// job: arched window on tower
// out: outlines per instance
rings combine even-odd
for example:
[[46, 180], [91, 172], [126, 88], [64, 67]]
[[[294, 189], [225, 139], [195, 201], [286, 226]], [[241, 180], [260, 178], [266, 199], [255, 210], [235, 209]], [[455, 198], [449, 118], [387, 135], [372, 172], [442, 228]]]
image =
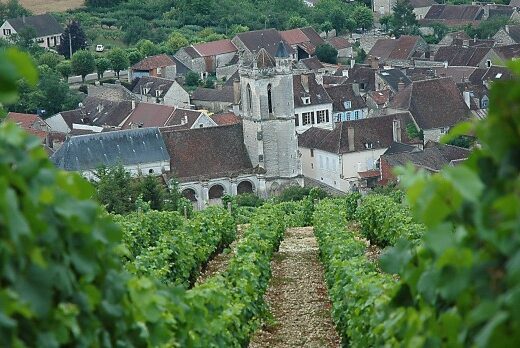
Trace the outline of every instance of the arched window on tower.
[[251, 110], [252, 108], [252, 94], [251, 89], [249, 83], [247, 86], [247, 97], [248, 109]]
[[267, 88], [268, 102], [268, 106], [269, 114], [271, 114], [273, 113], [272, 98], [272, 88], [271, 84], [268, 84]]

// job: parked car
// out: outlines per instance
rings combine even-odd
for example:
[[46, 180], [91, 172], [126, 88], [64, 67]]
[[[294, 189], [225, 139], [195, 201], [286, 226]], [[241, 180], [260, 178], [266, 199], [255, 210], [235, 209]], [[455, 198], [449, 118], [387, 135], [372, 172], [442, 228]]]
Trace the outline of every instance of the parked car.
[[104, 50], [104, 46], [100, 44], [96, 45], [96, 49], [95, 47], [96, 52], [103, 52]]

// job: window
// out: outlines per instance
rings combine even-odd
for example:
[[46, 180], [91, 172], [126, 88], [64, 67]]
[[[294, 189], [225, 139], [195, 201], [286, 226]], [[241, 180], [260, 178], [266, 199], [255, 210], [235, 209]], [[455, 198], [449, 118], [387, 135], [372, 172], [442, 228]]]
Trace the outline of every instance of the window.
[[4, 36], [7, 36], [11, 35], [11, 29], [3, 29], [3, 32]]
[[329, 110], [324, 111], [326, 112], [326, 121], [328, 124], [329, 120]]
[[491, 60], [488, 59], [486, 62], [486, 65], [488, 68], [491, 67], [492, 63], [491, 64]]
[[299, 115], [297, 114], [295, 114], [295, 126], [298, 127], [299, 125]]
[[161, 90], [157, 90], [155, 91], [156, 97], [160, 97], [162, 93], [162, 91]]
[[154, 170], [153, 169], [149, 169], [149, 174], [153, 174], [154, 172]]
[[309, 112], [304, 112], [306, 113], [302, 113], [302, 125], [306, 125], [311, 124], [311, 113]]
[[350, 109], [351, 107], [351, 101], [344, 101], [344, 104], [343, 102], [345, 109]]
[[247, 98], [248, 108], [250, 112], [252, 108], [252, 94], [251, 89], [249, 83], [247, 86]]
[[203, 128], [204, 126], [204, 124], [200, 123], [199, 126], [199, 128]]
[[488, 108], [488, 106], [489, 100], [485, 98], [483, 98], [481, 104], [481, 108], [486, 109], [484, 108]]
[[326, 114], [325, 110], [319, 110], [321, 111], [317, 111], [317, 121], [318, 125], [320, 123], [328, 122], [326, 120]]
[[313, 163], [311, 163], [311, 169], [314, 169]]
[[334, 115], [334, 122], [338, 122], [342, 121], [341, 116], [341, 114], [339, 113], [335, 114]]
[[349, 121], [351, 120], [351, 113], [350, 112], [346, 112], [346, 120]]
[[268, 108], [269, 114], [271, 114], [273, 113], [272, 96], [271, 85], [270, 83], [267, 87], [268, 103]]
[[301, 98], [304, 105], [308, 105], [311, 104], [310, 98], [309, 96], [305, 96]]
[[440, 133], [442, 134], [446, 134], [448, 132], [449, 128], [447, 127], [444, 127], [440, 128]]
[[310, 157], [314, 157], [314, 150], [312, 149], [310, 149]]
[[359, 111], [355, 111], [354, 114], [354, 119], [357, 120], [359, 119]]

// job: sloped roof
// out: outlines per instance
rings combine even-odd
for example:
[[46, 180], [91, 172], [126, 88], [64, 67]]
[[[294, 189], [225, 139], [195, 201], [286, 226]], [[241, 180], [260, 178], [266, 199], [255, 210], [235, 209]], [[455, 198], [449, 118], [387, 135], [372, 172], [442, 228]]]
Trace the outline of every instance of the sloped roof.
[[424, 18], [425, 19], [457, 20], [476, 20], [481, 19], [483, 11], [481, 7], [477, 5], [448, 5], [434, 4], [427, 13]]
[[344, 37], [335, 37], [328, 39], [328, 43], [337, 49], [344, 49], [352, 46], [350, 42]]
[[[359, 109], [367, 107], [366, 103], [362, 97], [355, 94], [351, 84], [344, 84], [342, 85], [326, 87], [326, 91], [332, 100], [333, 104], [333, 111], [336, 112], [343, 112], [343, 111]], [[344, 103], [346, 101], [351, 101], [351, 108], [346, 110]]]
[[453, 126], [469, 117], [469, 110], [462, 97], [454, 81], [450, 78], [440, 78], [428, 80], [415, 81], [403, 90], [397, 93], [390, 104], [393, 109], [409, 110], [420, 129], [429, 129]]
[[[271, 56], [275, 56], [279, 42], [284, 40], [283, 39], [279, 32], [275, 29], [266, 29], [262, 30], [252, 31], [236, 34], [236, 38], [240, 40], [250, 52], [257, 52], [263, 47]], [[286, 47], [288, 53], [291, 54], [295, 52], [288, 44]]]
[[488, 47], [471, 47], [449, 46], [443, 46], [438, 49], [434, 57], [434, 61], [444, 62], [448, 62], [448, 65], [459, 66], [478, 66], [479, 64], [489, 52], [492, 49]]
[[393, 142], [390, 146], [384, 153], [384, 155], [397, 154], [395, 153], [411, 152], [420, 151], [417, 147], [413, 145], [405, 144], [398, 142]]
[[144, 58], [144, 59], [132, 66], [132, 70], [141, 70], [146, 71], [154, 69], [161, 67], [171, 66], [176, 64], [174, 60], [169, 56], [165, 54], [156, 55]]
[[300, 63], [304, 65], [307, 69], [312, 70], [316, 70], [324, 68], [324, 66], [319, 60], [317, 57], [312, 57], [308, 58], [300, 60]]
[[401, 70], [397, 69], [384, 69], [386, 70], [382, 70], [378, 73], [381, 78], [395, 91], [397, 91], [399, 82], [403, 82], [407, 87], [411, 82], [411, 81]]
[[375, 90], [375, 76], [376, 70], [370, 68], [370, 67], [358, 65], [355, 65], [353, 69], [349, 69], [349, 75], [346, 82], [349, 83], [361, 83], [365, 84], [365, 90], [369, 91], [371, 90]]
[[514, 44], [505, 46], [499, 46], [494, 48], [495, 52], [503, 59], [505, 60], [509, 60], [520, 57], [520, 43], [516, 43], [518, 44]]
[[252, 170], [252, 166], [244, 144], [243, 132], [241, 123], [227, 126], [197, 128], [188, 130], [170, 131], [163, 131], [163, 136], [171, 158], [171, 170], [173, 175], [180, 179], [194, 177], [220, 177], [229, 175], [235, 173], [247, 172]]
[[198, 100], [199, 101], [205, 101], [226, 102], [233, 103], [234, 99], [233, 85], [229, 86], [225, 86], [221, 89], [215, 89], [199, 87], [194, 91], [191, 97], [192, 101]]
[[488, 18], [490, 18], [503, 17], [510, 18], [514, 11], [514, 8], [506, 5], [499, 6], [501, 5], [495, 5], [495, 8], [490, 8], [489, 10], [489, 14]]
[[[173, 80], [166, 79], [158, 77], [150, 76], [143, 76], [134, 80], [133, 85], [132, 92], [136, 94], [145, 94], [151, 96], [156, 97], [156, 91], [161, 91], [160, 97], [162, 96], [170, 89], [174, 82]], [[144, 93], [145, 88], [149, 89], [148, 93]]]
[[192, 46], [202, 57], [215, 56], [228, 53], [236, 52], [238, 51], [235, 45], [228, 39], [219, 40], [210, 42], [196, 44]]
[[136, 107], [125, 122], [122, 128], [127, 129], [134, 127], [144, 128], [153, 127], [161, 127], [166, 125], [168, 121], [171, 117], [175, 108], [172, 106], [158, 104], [146, 103], [143, 102], [136, 106]]
[[228, 113], [224, 113], [214, 114], [210, 116], [219, 126], [236, 124], [241, 122], [241, 119], [236, 115], [232, 112], [226, 112]]
[[[313, 127], [298, 136], [298, 146], [308, 148], [317, 149], [337, 154], [367, 150], [367, 144], [373, 149], [388, 148], [393, 142], [393, 120], [399, 120], [401, 124], [401, 138], [402, 142], [407, 143], [411, 142], [406, 133], [406, 124], [413, 122], [410, 114], [406, 112], [387, 116], [375, 117], [337, 123], [334, 130], [327, 130]], [[354, 138], [350, 140], [355, 148], [349, 150], [349, 127]]]
[[369, 52], [368, 56], [380, 57], [383, 61], [389, 59], [409, 59], [412, 55], [414, 53], [414, 49], [421, 38], [418, 36], [403, 35], [398, 39], [381, 39], [377, 40], [375, 44]]
[[180, 108], [176, 108], [173, 112], [171, 116], [165, 125], [167, 127], [175, 127], [175, 129], [190, 129], [198, 118], [204, 113], [202, 111]]
[[[305, 78], [300, 75], [293, 75], [294, 107], [304, 107], [310, 105], [316, 105], [332, 103], [331, 99], [323, 86], [317, 83], [314, 72], [310, 74], [306, 74], [308, 82], [308, 88], [307, 90], [302, 81]], [[310, 97], [310, 104], [303, 104], [302, 97]]]
[[298, 28], [294, 28], [296, 29], [285, 30], [287, 31], [281, 31], [280, 34], [285, 42], [286, 42], [290, 45], [296, 45], [296, 44], [305, 42], [309, 41], [308, 37], [304, 34], [302, 30]]
[[75, 171], [96, 170], [100, 165], [113, 166], [121, 163], [123, 166], [164, 161], [169, 161], [170, 158], [165, 145], [158, 128], [144, 128], [140, 129], [123, 130], [110, 132], [103, 132], [94, 134], [77, 136], [69, 138], [53, 155], [51, 159], [57, 167], [69, 171]]
[[470, 66], [449, 66], [445, 68], [444, 67], [440, 68], [433, 68], [433, 69], [439, 77], [449, 77], [453, 79], [456, 83], [460, 83], [464, 82], [469, 79], [470, 75], [478, 68]]
[[256, 60], [257, 67], [261, 69], [264, 68], [271, 68], [276, 66], [276, 62], [273, 56], [267, 52], [267, 50], [263, 48], [262, 47], [255, 58]]
[[417, 8], [428, 7], [437, 4], [435, 1], [431, 0], [410, 0], [410, 4], [413, 8]]
[[5, 119], [6, 122], [10, 121], [17, 124], [21, 128], [27, 132], [38, 137], [43, 140], [48, 136], [49, 132], [49, 127], [43, 119], [37, 115], [33, 114], [18, 113], [14, 112], [9, 112]]
[[371, 91], [367, 93], [377, 105], [384, 105], [385, 103], [389, 102], [390, 94], [390, 90], [388, 89], [383, 89], [385, 90], [375, 91]]
[[301, 28], [301, 30], [308, 38], [310, 43], [314, 45], [314, 46], [318, 46], [325, 43], [325, 41], [316, 31], [313, 27], [303, 27], [305, 28]]
[[508, 25], [508, 34], [516, 43], [520, 43], [520, 25]]
[[82, 102], [83, 107], [78, 109], [71, 110], [60, 112], [60, 113], [70, 129], [73, 129], [72, 124], [84, 124], [98, 126], [111, 126], [115, 127], [119, 126], [132, 111], [132, 101], [113, 101], [91, 96], [87, 96]]
[[25, 28], [30, 28], [34, 29], [38, 37], [62, 34], [64, 29], [61, 26], [53, 16], [47, 13], [39, 15], [13, 18], [7, 20], [15, 30], [18, 33]]

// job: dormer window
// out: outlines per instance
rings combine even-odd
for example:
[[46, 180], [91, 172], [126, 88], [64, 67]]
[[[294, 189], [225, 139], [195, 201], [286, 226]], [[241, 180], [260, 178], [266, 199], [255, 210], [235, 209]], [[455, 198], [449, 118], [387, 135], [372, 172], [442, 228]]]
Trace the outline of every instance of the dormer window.
[[365, 148], [367, 149], [371, 149], [373, 148], [373, 144], [372, 143], [368, 143], [368, 142], [364, 144]]
[[162, 91], [161, 90], [157, 90], [156, 89], [155, 94], [156, 97], [160, 97], [162, 93]]
[[351, 101], [346, 100], [343, 104], [344, 104], [344, 108], [346, 109], [350, 109], [351, 107]]
[[148, 94], [150, 92], [150, 88], [143, 88], [143, 90], [144, 94]]
[[302, 102], [304, 105], [308, 105], [311, 104], [310, 96], [303, 96], [305, 97], [301, 97], [302, 101]]

